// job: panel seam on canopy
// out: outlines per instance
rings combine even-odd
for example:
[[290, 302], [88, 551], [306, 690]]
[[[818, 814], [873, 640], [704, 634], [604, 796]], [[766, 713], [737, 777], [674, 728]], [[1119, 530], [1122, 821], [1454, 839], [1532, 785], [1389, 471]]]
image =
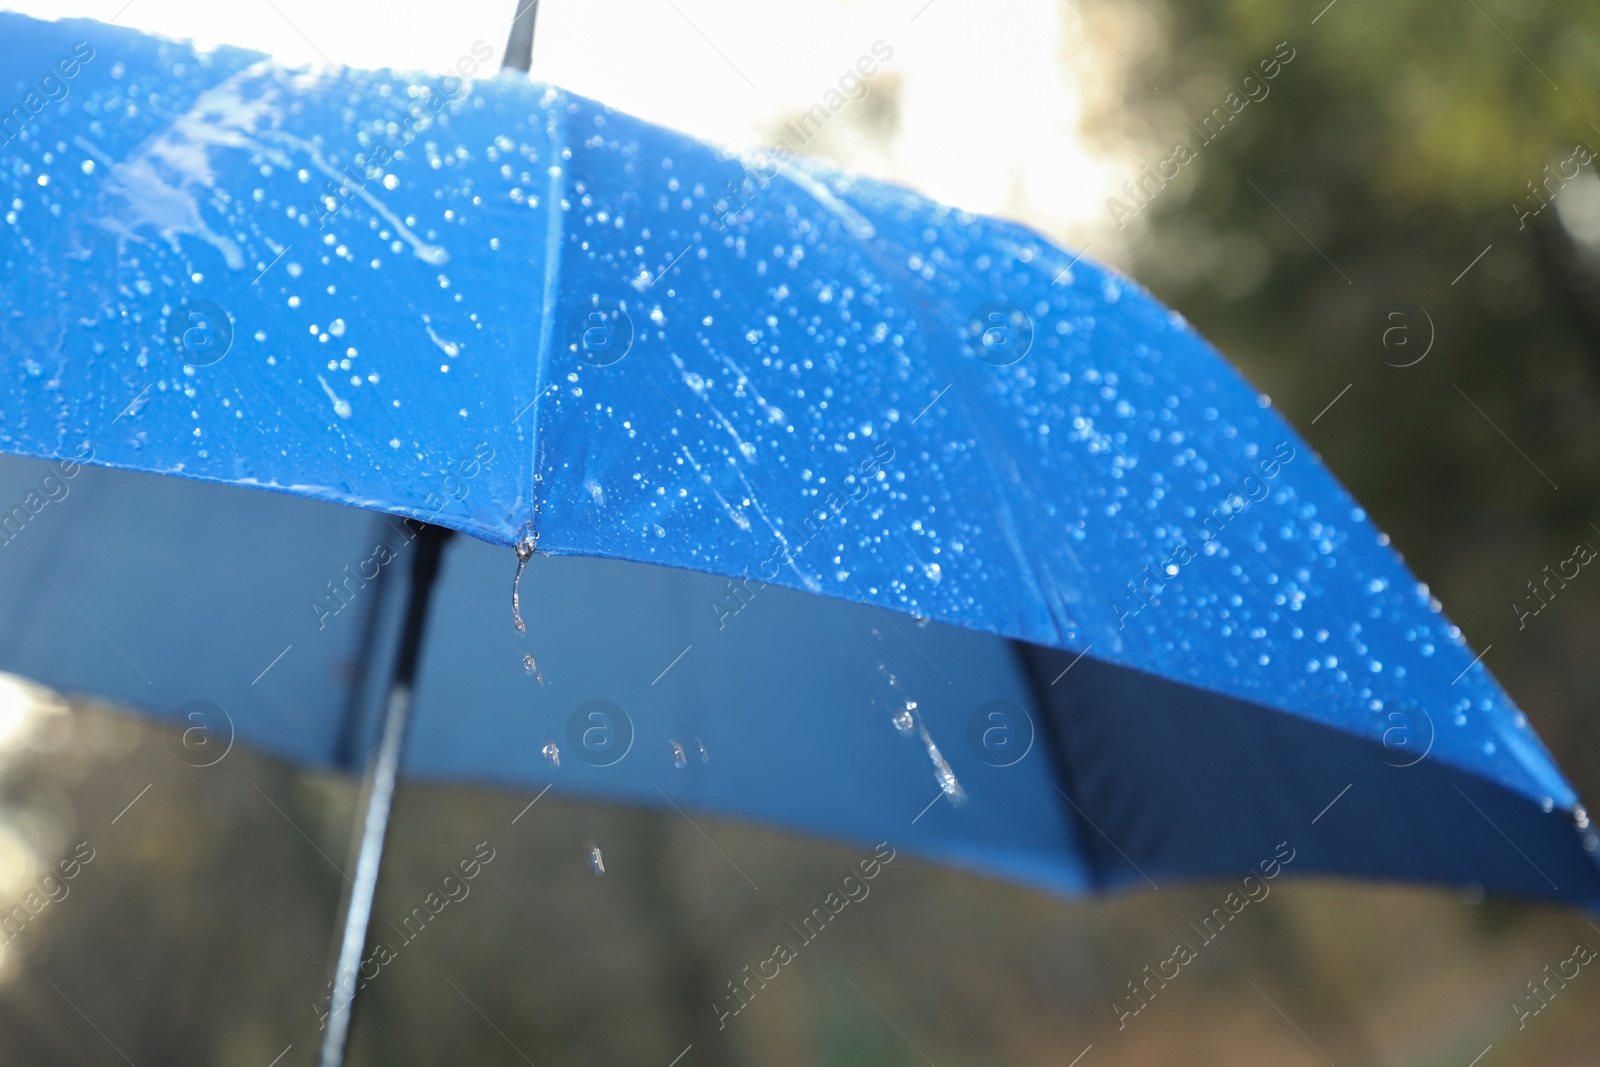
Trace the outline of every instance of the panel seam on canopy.
[[546, 196], [546, 217], [544, 285], [541, 300], [541, 320], [534, 378], [535, 394], [531, 404], [531, 467], [528, 485], [528, 514], [525, 521], [514, 532], [515, 539], [521, 540], [526, 529], [537, 544], [543, 448], [539, 407], [544, 400], [555, 326], [554, 315], [559, 298], [560, 264], [564, 241], [563, 208], [565, 169], [563, 157], [565, 139], [562, 111], [558, 103], [560, 95], [551, 90], [547, 92], [548, 109], [546, 125], [550, 154], [547, 170], [549, 181]]

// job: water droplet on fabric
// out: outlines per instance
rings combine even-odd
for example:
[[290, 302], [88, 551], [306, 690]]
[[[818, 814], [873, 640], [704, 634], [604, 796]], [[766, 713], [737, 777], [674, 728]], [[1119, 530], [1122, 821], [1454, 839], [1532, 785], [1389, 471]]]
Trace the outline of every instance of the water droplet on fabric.
[[915, 729], [915, 721], [912, 711], [915, 706], [915, 702], [908, 702], [906, 707], [899, 709], [892, 718], [893, 725], [902, 734], [908, 735]]
[[530, 654], [525, 654], [522, 661], [526, 671], [534, 676], [538, 684], [542, 686], [547, 684], [547, 680], [537, 666], [534, 657]]
[[541, 750], [544, 757], [548, 760], [556, 767], [560, 768], [560, 752], [556, 742], [547, 742]]
[[679, 769], [687, 768], [688, 763], [688, 759], [683, 746], [676, 740], [674, 739], [669, 742], [674, 765]]

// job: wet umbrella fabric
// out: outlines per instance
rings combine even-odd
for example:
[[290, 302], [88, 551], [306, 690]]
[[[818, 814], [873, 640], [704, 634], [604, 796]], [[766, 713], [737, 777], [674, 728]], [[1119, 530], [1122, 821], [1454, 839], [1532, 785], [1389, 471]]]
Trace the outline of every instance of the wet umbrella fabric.
[[[741, 159], [538, 84], [285, 71], [240, 50], [207, 54], [112, 27], [0, 17], [0, 65], [26, 103], [34, 70], [55, 80], [5, 148], [5, 220], [0, 449], [23, 458], [4, 466], [1, 667], [164, 713], [197, 698], [224, 708], [239, 739], [308, 763], [346, 763], [368, 743], [400, 598], [377, 595], [411, 531], [370, 513], [424, 520], [474, 535], [451, 546], [422, 664], [407, 775], [507, 783], [751, 819], [850, 841], [892, 840], [927, 857], [1070, 892], [1251, 868], [1290, 840], [1297, 870], [1466, 883], [1593, 905], [1600, 900], [1594, 836], [1572, 790], [1501, 688], [1306, 444], [1185, 323], [1130, 283], [1021, 229], [797, 160]], [[529, 571], [526, 637], [510, 628], [508, 545], [538, 543]]]

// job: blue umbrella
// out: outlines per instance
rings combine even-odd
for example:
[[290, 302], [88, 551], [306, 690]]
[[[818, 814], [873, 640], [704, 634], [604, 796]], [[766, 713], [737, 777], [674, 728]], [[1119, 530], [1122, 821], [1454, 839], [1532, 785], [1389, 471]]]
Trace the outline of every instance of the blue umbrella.
[[[239, 49], [209, 53], [100, 24], [0, 17], [4, 100], [4, 290], [0, 297], [0, 450], [18, 458], [0, 467], [0, 667], [172, 716], [195, 761], [235, 738], [310, 765], [369, 765], [366, 833], [345, 948], [359, 956], [394, 775], [485, 781], [734, 817], [912, 853], [1070, 894], [1266, 868], [1465, 884], [1595, 907], [1600, 901], [1599, 839], [1548, 752], [1457, 630], [1299, 436], [1185, 322], [1130, 282], [1013, 224], [969, 214], [775, 150], [735, 157], [553, 88], [517, 80], [410, 79], [395, 73], [287, 71]], [[385, 593], [400, 568], [412, 571], [404, 599]], [[512, 578], [537, 553], [514, 612]]]

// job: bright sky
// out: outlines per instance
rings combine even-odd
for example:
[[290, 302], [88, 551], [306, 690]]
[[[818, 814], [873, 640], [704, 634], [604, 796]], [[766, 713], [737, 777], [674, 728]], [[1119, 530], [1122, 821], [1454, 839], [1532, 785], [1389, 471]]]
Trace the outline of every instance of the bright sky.
[[[1113, 252], [1104, 205], [1119, 181], [1078, 135], [1085, 79], [1102, 77], [1095, 31], [1062, 0], [809, 0], [804, 5], [766, 0], [541, 0], [533, 75], [652, 120], [734, 148], [769, 143], [774, 129], [812, 104], [879, 40], [894, 50], [881, 75], [900, 79], [899, 132], [887, 145], [850, 138], [852, 168], [908, 185], [948, 204], [1021, 219], [1104, 259]], [[482, 41], [494, 52], [488, 70], [498, 66], [516, 0], [382, 3], [320, 0], [2, 0], [0, 6], [42, 17], [91, 17], [208, 46], [225, 43], [265, 50], [288, 64], [340, 63], [364, 67], [448, 71]]]

